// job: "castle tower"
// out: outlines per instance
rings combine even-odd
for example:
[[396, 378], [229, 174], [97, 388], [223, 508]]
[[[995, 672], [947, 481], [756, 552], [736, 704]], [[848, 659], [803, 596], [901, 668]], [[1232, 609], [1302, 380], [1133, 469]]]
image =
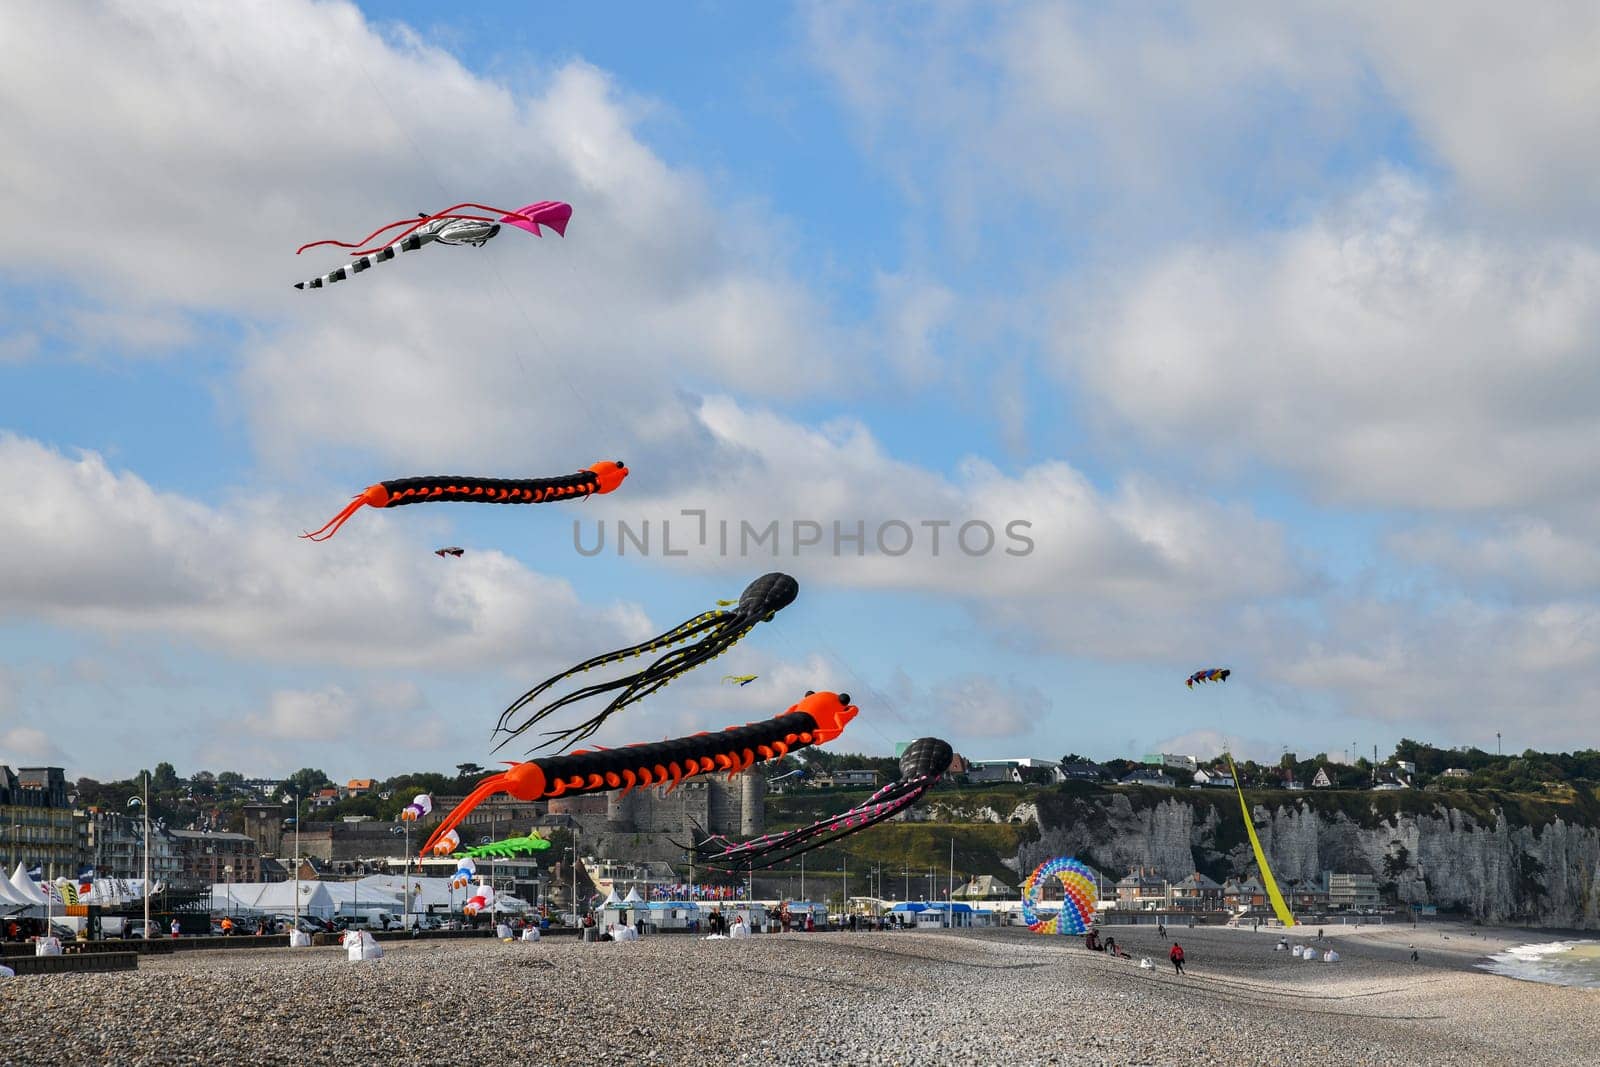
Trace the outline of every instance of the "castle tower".
[[764, 832], [764, 806], [766, 777], [751, 770], [741, 774], [741, 820], [740, 831], [742, 836], [749, 837], [758, 836]]

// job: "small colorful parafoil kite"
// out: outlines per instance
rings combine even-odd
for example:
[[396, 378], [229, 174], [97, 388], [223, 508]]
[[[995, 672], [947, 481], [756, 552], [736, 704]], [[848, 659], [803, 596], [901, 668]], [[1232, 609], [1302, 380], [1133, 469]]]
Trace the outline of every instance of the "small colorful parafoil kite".
[[[374, 484], [353, 498], [351, 503], [320, 529], [300, 536], [315, 541], [330, 539], [360, 507], [388, 508], [430, 501], [508, 504], [528, 504], [608, 493], [619, 487], [630, 472], [621, 460], [600, 462], [571, 475], [539, 479], [499, 479], [468, 476], [432, 476], [397, 479]], [[459, 554], [461, 550], [440, 550]]]
[[432, 853], [436, 856], [450, 856], [460, 847], [460, 839], [456, 831], [452, 830], [440, 836], [434, 843]]
[[[309, 243], [296, 250], [297, 255], [309, 249], [327, 245], [357, 250], [353, 261], [329, 273], [294, 285], [299, 289], [315, 289], [338, 282], [380, 263], [394, 259], [397, 253], [417, 250], [428, 244], [481, 247], [500, 232], [502, 225], [509, 225], [541, 237], [540, 225], [546, 225], [563, 237], [572, 213], [571, 205], [558, 202], [538, 202], [510, 211], [473, 203], [460, 203], [440, 212], [397, 221], [379, 228], [360, 241], [351, 243], [328, 239]], [[385, 244], [363, 248], [382, 234], [402, 227], [406, 228], [383, 239]], [[492, 212], [499, 218], [462, 213], [463, 209]]]
[[506, 858], [538, 851], [548, 850], [551, 846], [551, 841], [535, 832], [527, 836], [512, 837], [462, 850], [458, 855], [470, 858]]
[[476, 862], [470, 858], [461, 858], [457, 870], [451, 875], [450, 884], [451, 889], [463, 889], [470, 885], [476, 876]]
[[[686, 672], [724, 653], [762, 621], [770, 621], [780, 610], [793, 602], [798, 594], [798, 582], [787, 574], [772, 572], [754, 580], [736, 601], [718, 601], [719, 609], [703, 613], [642, 644], [596, 656], [547, 679], [518, 698], [501, 716], [494, 733], [507, 733], [497, 749], [562, 707], [595, 695], [620, 690], [617, 696], [595, 715], [572, 729], [550, 732], [551, 739], [538, 747], [574, 744], [593, 734], [612, 713], [653, 693]], [[533, 712], [514, 728], [507, 723], [548, 689], [567, 678], [592, 669], [679, 644], [700, 633], [700, 639], [664, 654], [645, 668], [612, 681], [585, 686]]]
[[460, 558], [464, 553], [464, 548], [452, 546], [436, 549], [434, 553], [441, 558], [450, 557]]
[[1186, 680], [1186, 686], [1192, 689], [1197, 682], [1203, 683], [1208, 682], [1225, 682], [1231, 674], [1231, 670], [1223, 668], [1210, 668], [1197, 671]]
[[951, 746], [940, 738], [924, 737], [911, 743], [900, 758], [901, 779], [881, 788], [860, 805], [840, 814], [798, 829], [761, 836], [742, 843], [736, 843], [722, 835], [715, 835], [696, 843], [694, 850], [701, 861], [723, 870], [744, 870], [770, 867], [891, 818], [920, 800], [948, 769], [953, 757]]
[[426, 794], [417, 794], [412, 801], [401, 810], [399, 817], [401, 821], [417, 821], [431, 813], [433, 806], [432, 797]]
[[763, 721], [675, 739], [611, 749], [583, 750], [522, 762], [509, 762], [510, 770], [488, 776], [446, 817], [423, 848], [424, 855], [487, 797], [503, 792], [525, 802], [566, 795], [577, 795], [669, 783], [669, 791], [686, 778], [714, 772], [740, 773], [756, 763], [778, 759], [794, 749], [831, 742], [859, 712], [845, 693], [811, 692], [782, 715]]
[[743, 687], [758, 679], [759, 675], [725, 675], [722, 680]]
[[[1060, 857], [1041, 863], [1022, 885], [1021, 906], [1023, 920], [1033, 932], [1046, 934], [1083, 934], [1093, 921], [1098, 895], [1097, 878], [1093, 870], [1074, 858]], [[1060, 913], [1041, 918], [1036, 911], [1046, 884], [1051, 877], [1059, 879], [1065, 891]]]

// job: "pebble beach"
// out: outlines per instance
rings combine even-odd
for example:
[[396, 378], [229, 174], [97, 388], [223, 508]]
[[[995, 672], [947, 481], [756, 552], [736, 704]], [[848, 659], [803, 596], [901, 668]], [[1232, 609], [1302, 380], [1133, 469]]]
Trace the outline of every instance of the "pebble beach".
[[1395, 932], [1331, 936], [1343, 959], [1334, 964], [1304, 963], [1272, 948], [1278, 935], [1214, 929], [1176, 931], [1188, 954], [1190, 975], [1175, 976], [1154, 930], [1111, 928], [1133, 961], [1087, 952], [1076, 939], [1039, 937], [1020, 930], [869, 934], [819, 933], [719, 941], [663, 935], [631, 943], [586, 944], [560, 936], [529, 944], [471, 941], [388, 943], [385, 958], [351, 963], [338, 948], [202, 951], [143, 958], [137, 972], [28, 977], [0, 983], [0, 1043], [10, 1064], [343, 1064], [380, 1062], [396, 1067], [489, 1059], [498, 1062], [717, 1064], [1195, 1064], [1518, 1064], [1596, 1062], [1600, 1025], [1593, 991], [1536, 985], [1474, 971], [1472, 949], [1411, 964]]

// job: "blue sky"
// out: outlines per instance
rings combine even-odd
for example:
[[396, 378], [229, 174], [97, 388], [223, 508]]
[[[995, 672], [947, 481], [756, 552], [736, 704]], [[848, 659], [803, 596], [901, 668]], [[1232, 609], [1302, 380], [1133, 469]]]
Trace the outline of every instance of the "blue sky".
[[[1470, 6], [1450, 40], [1417, 59], [1427, 21], [1360, 4], [1347, 17], [1178, 3], [1104, 11], [1090, 4], [561, 6], [289, 3], [228, 13], [177, 3], [157, 9], [40, 8], [24, 29], [95, 73], [64, 93], [41, 58], [0, 73], [0, 132], [16, 149], [0, 188], [49, 222], [49, 237], [0, 252], [0, 473], [11, 556], [0, 602], [0, 759], [107, 777], [154, 763], [273, 774], [309, 764], [349, 777], [486, 759], [488, 728], [505, 702], [563, 665], [664, 629], [773, 568], [801, 578], [801, 600], [716, 663], [609, 726], [611, 742], [766, 717], [812, 688], [850, 688], [864, 710], [842, 747], [880, 752], [922, 731], [949, 737], [968, 756], [1136, 755], [1159, 746], [1257, 755], [1390, 747], [1401, 735], [1448, 744], [1587, 747], [1583, 716], [1600, 690], [1593, 355], [1600, 324], [1600, 256], [1587, 197], [1591, 15], [1531, 26], [1490, 5]], [[1033, 555], [752, 558], [581, 558], [572, 525], [678, 518], [685, 507], [738, 521], [1030, 521]], [[574, 204], [567, 237], [507, 234], [481, 250], [435, 249], [320, 293], [288, 286], [338, 261], [292, 249], [463, 199], [513, 206], [547, 197]], [[569, 506], [365, 512], [325, 546], [296, 540], [370, 481], [428, 472], [552, 475], [618, 457], [635, 471], [612, 497]], [[1235, 669], [1225, 689], [1188, 692], [1181, 679], [1212, 664]], [[1463, 72], [1487, 63], [1500, 90], [1487, 101]], [[719, 675], [754, 672], [761, 682], [735, 691]]]

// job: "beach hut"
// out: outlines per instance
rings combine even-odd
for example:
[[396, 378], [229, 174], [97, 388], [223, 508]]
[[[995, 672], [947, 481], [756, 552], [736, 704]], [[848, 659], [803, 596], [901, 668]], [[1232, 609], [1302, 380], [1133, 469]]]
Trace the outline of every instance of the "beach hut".
[[647, 932], [697, 929], [703, 918], [703, 912], [698, 903], [691, 901], [659, 901], [630, 904], [624, 899], [613, 906], [602, 906], [597, 921], [603, 928], [606, 924], [619, 925], [633, 925], [640, 919], [644, 920]]

